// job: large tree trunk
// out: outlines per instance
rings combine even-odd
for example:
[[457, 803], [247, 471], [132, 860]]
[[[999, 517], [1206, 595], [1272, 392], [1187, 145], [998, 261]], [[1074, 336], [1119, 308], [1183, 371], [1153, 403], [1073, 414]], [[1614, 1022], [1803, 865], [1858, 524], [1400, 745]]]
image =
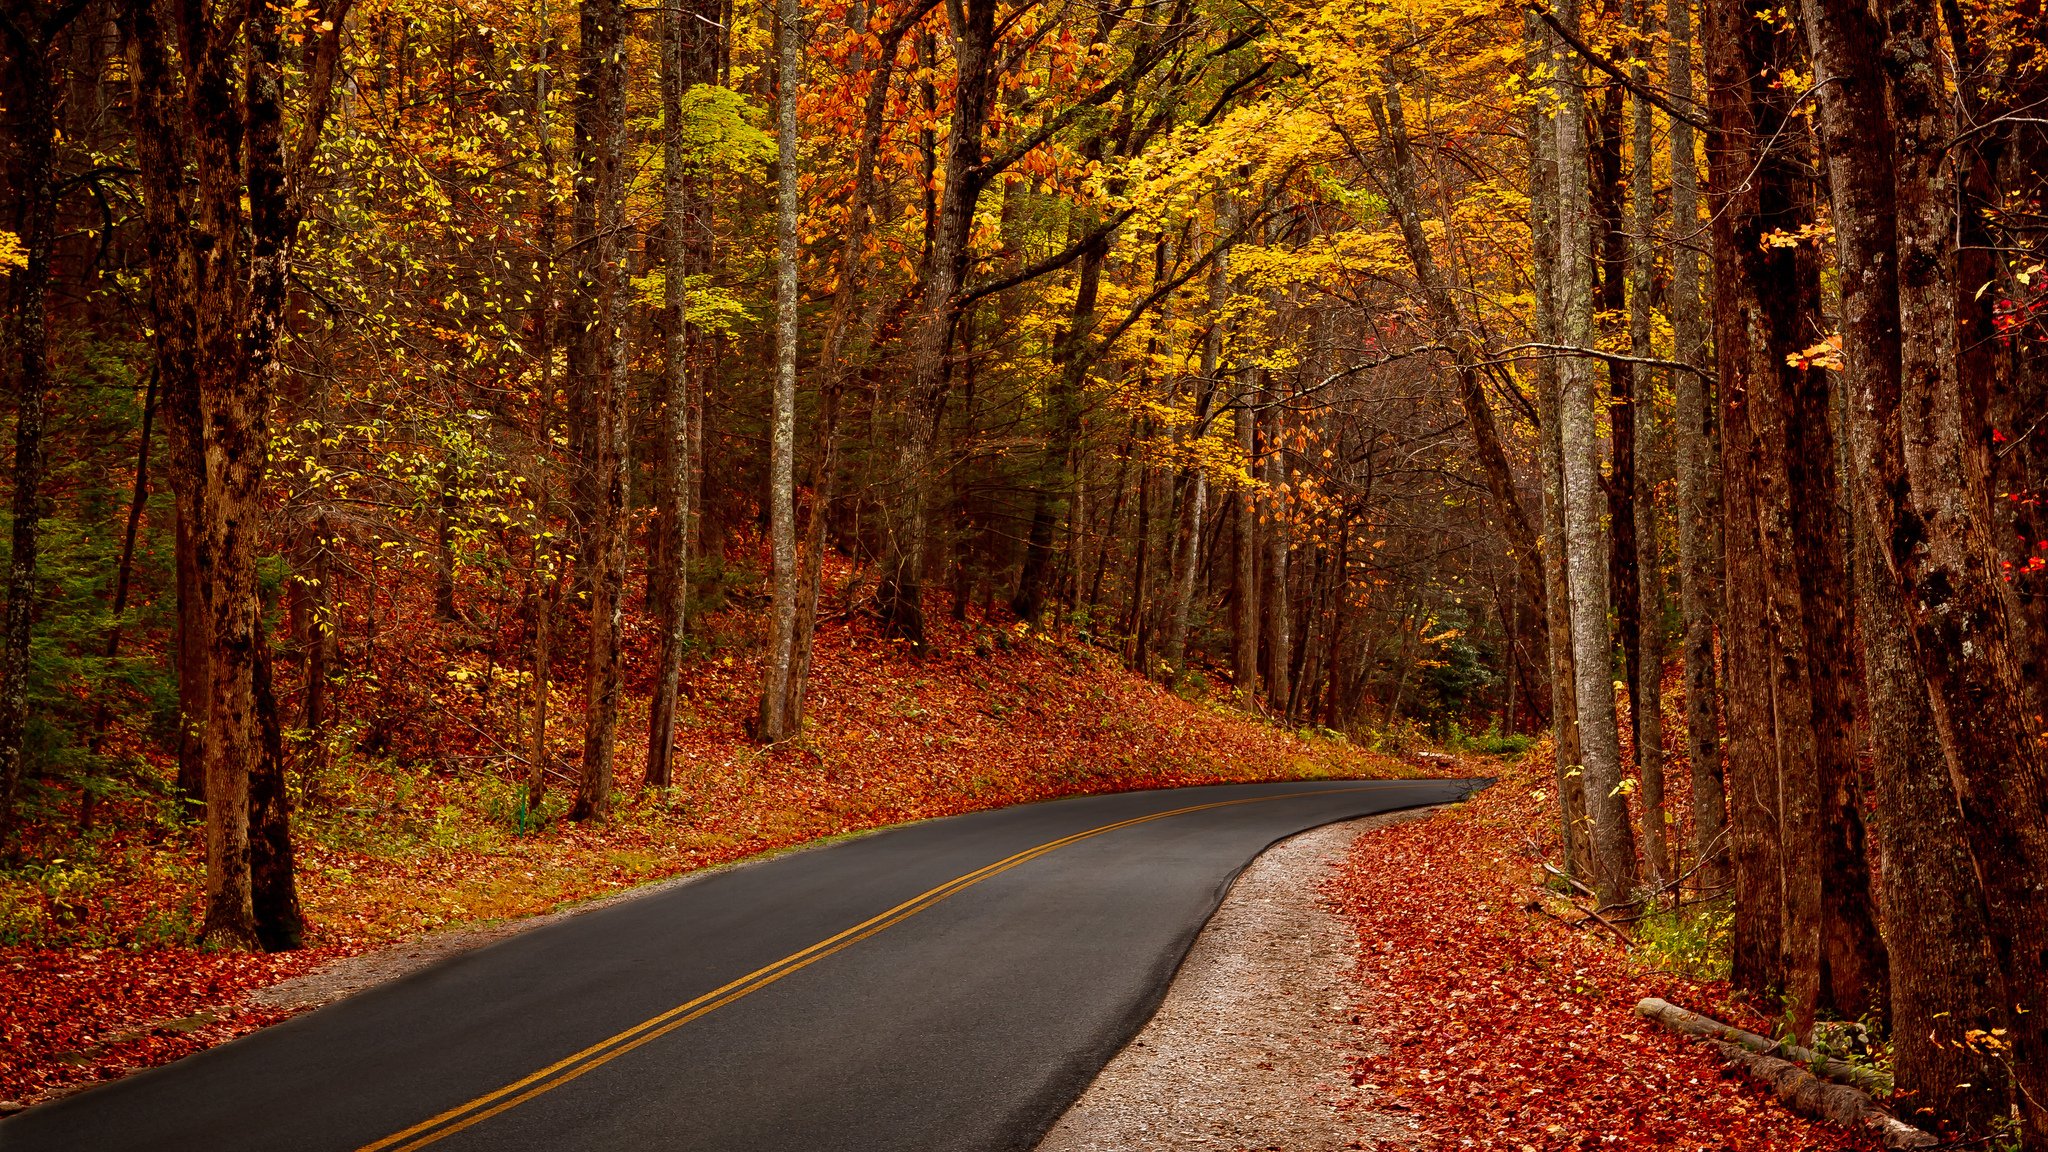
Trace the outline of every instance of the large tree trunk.
[[583, 328], [571, 334], [569, 388], [590, 398], [596, 435], [581, 509], [586, 530], [586, 571], [591, 595], [584, 748], [572, 819], [604, 818], [610, 811], [621, 676], [619, 636], [622, 620], [629, 468], [622, 293], [624, 266], [625, 13], [619, 0], [583, 0], [575, 138], [580, 166], [574, 215]]
[[[1613, 685], [1607, 595], [1609, 572], [1602, 543], [1595, 384], [1591, 360], [1575, 355], [1562, 362], [1559, 416], [1564, 493], [1565, 539], [1582, 771], [1592, 829], [1593, 880], [1603, 902], [1612, 905], [1629, 901], [1636, 878], [1635, 844], [1624, 794]], [[1558, 141], [1559, 215], [1557, 310], [1564, 344], [1577, 348], [1591, 347], [1594, 342], [1590, 218], [1584, 126], [1584, 95], [1575, 66], [1564, 69], [1562, 108], [1555, 121]], [[1577, 30], [1577, 0], [1567, 0], [1560, 13], [1566, 29]]]
[[1745, 39], [1757, 22], [1731, 4], [1707, 4], [1702, 39], [1712, 125], [1708, 157], [1715, 282], [1713, 321], [1717, 363], [1725, 510], [1724, 657], [1727, 740], [1724, 761], [1735, 897], [1732, 982], [1738, 987], [1769, 994], [1784, 985], [1781, 910], [1785, 904], [1779, 846], [1779, 774], [1774, 743], [1773, 657], [1762, 615], [1770, 593], [1758, 528], [1758, 462], [1750, 410], [1757, 363], [1774, 372], [1766, 353], [1753, 349], [1766, 335], [1748, 252], [1760, 244], [1756, 149], [1760, 146], [1749, 88], [1751, 64]]
[[800, 12], [798, 0], [777, 0], [778, 93], [777, 98], [778, 174], [776, 332], [776, 374], [772, 400], [768, 502], [772, 564], [772, 599], [758, 723], [758, 738], [772, 744], [795, 734], [788, 708], [798, 603], [794, 477], [798, 280], [798, 214], [796, 102], [799, 79]]
[[1932, 45], [1936, 16], [1925, 0], [1895, 0], [1887, 14], [1892, 41], [1900, 45], [1892, 92], [1898, 143], [1892, 168], [1897, 206], [1901, 362], [1897, 382], [1869, 376], [1855, 406], [1869, 411], [1873, 430], [1871, 457], [1858, 473], [1888, 571], [1903, 603], [1983, 896], [1992, 948], [2003, 974], [2002, 1003], [2011, 1005], [2009, 1066], [2018, 1092], [2024, 1147], [2048, 1149], [2048, 887], [2048, 764], [2044, 764], [2039, 721], [2026, 716], [2012, 602], [2002, 583], [1981, 445], [1988, 439], [1971, 392], [1982, 382], [1961, 378], [1955, 317], [1959, 298], [1977, 290], [1956, 280], [1954, 188], [1946, 167], [1953, 132], [1948, 83]]
[[[281, 763], [266, 728], [275, 725], [257, 591], [257, 562], [263, 550], [261, 489], [269, 450], [268, 405], [283, 369], [274, 356], [285, 326], [289, 261], [303, 207], [299, 181], [314, 155], [336, 73], [344, 5], [315, 9], [299, 138], [289, 161], [284, 148], [280, 13], [254, 3], [219, 25], [194, 6], [180, 8], [173, 36], [150, 0], [133, 0], [126, 10], [146, 224], [151, 239], [152, 307], [173, 452], [169, 473], [190, 519], [182, 537], [199, 602], [183, 620], [188, 638], [204, 634], [207, 675], [201, 746], [205, 795], [207, 864], [202, 939], [222, 947], [288, 942], [298, 934]], [[259, 782], [252, 853], [251, 775]]]
[[[1725, 886], [1729, 879], [1725, 797], [1715, 703], [1717, 694], [1714, 641], [1721, 566], [1720, 499], [1716, 461], [1716, 411], [1709, 378], [1699, 371], [1674, 372], [1674, 443], [1680, 592], [1686, 686], [1686, 744], [1691, 764], [1694, 846], [1699, 888], [1712, 892]], [[1694, 131], [1689, 121], [1675, 116], [1670, 123], [1672, 243], [1668, 311], [1673, 330], [1674, 360], [1698, 368], [1704, 366], [1706, 331], [1702, 313], [1699, 253], [1698, 172]], [[1667, 84], [1675, 107], [1692, 112], [1692, 18], [1690, 0], [1671, 0], [1668, 9], [1670, 50]]]
[[[1882, 850], [1895, 1082], [1911, 1113], [1942, 1117], [1971, 1134], [1982, 1134], [2011, 1107], [1995, 1054], [1965, 1036], [2009, 1027], [1982, 896], [1899, 591], [1859, 491], [1857, 501], [1857, 604], [1879, 812], [1875, 834]], [[1897, 392], [1902, 363], [1897, 214], [1891, 162], [1896, 143], [1880, 60], [1885, 31], [1862, 5], [1806, 0], [1806, 27], [1822, 79], [1819, 130], [1826, 155], [1843, 279], [1842, 324], [1846, 384], [1856, 398]], [[1869, 409], [1859, 402], [1849, 405], [1852, 475], [1863, 475], [1880, 460], [1878, 434]]]

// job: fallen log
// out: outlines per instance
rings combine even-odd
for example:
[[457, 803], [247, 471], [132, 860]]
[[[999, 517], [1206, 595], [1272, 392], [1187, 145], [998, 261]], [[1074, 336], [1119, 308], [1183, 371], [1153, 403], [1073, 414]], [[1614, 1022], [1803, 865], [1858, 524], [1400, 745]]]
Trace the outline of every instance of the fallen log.
[[1732, 1065], [1740, 1067], [1746, 1074], [1771, 1086], [1780, 1099], [1795, 1110], [1854, 1129], [1858, 1128], [1872, 1132], [1888, 1150], [1932, 1147], [1940, 1142], [1933, 1135], [1907, 1124], [1877, 1106], [1868, 1094], [1850, 1085], [1821, 1080], [1801, 1066], [1726, 1041], [1702, 1039]]
[[[1814, 1054], [1798, 1046], [1782, 1045], [1763, 1037], [1685, 1010], [1653, 997], [1639, 1002], [1637, 1013], [1684, 1034], [1695, 1036], [1718, 1053], [1727, 1063], [1770, 1087], [1779, 1098], [1795, 1110], [1847, 1127], [1869, 1131], [1888, 1149], [1926, 1148], [1939, 1144], [1937, 1137], [1907, 1124], [1882, 1109], [1862, 1087], [1820, 1079], [1807, 1067], [1768, 1053], [1777, 1051], [1814, 1058]], [[1835, 1067], [1868, 1081], [1882, 1081], [1875, 1073], [1839, 1061], [1813, 1060], [1825, 1071]]]
[[1684, 1009], [1657, 998], [1647, 998], [1638, 1003], [1637, 1013], [1677, 1032], [1739, 1045], [1751, 1051], [1784, 1059], [1801, 1065], [1827, 1079], [1851, 1085], [1874, 1096], [1888, 1096], [1893, 1088], [1889, 1078], [1874, 1069], [1855, 1065], [1832, 1058], [1823, 1058], [1813, 1051], [1787, 1041], [1778, 1041]]

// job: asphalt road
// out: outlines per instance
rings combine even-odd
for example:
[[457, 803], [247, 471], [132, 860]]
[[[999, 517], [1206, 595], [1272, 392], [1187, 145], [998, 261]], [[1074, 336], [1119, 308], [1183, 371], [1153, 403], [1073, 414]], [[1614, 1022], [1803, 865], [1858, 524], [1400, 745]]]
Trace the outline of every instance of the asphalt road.
[[1322, 782], [1149, 791], [1034, 804], [915, 824], [728, 871], [537, 928], [232, 1043], [0, 1122], [2, 1150], [389, 1152], [535, 1149], [735, 1152], [1028, 1149], [1151, 1014], [1186, 951], [1238, 872], [1272, 842], [1321, 823], [1456, 799], [1474, 785], [1456, 781]]

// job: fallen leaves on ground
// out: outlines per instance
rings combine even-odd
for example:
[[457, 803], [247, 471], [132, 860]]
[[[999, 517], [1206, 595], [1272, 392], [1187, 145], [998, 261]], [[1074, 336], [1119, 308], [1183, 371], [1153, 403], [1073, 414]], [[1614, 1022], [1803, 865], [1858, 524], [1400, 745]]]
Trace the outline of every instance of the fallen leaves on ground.
[[1469, 775], [1503, 774], [1501, 780], [1466, 805], [1359, 839], [1326, 893], [1351, 920], [1359, 936], [1359, 1016], [1384, 1046], [1355, 1060], [1354, 1079], [1378, 1093], [1368, 1107], [1412, 1117], [1424, 1147], [1546, 1152], [1601, 1148], [1746, 1152], [1875, 1149], [1869, 1139], [1793, 1115], [1760, 1088], [1724, 1070], [1713, 1054], [1633, 1014], [1639, 998], [1658, 996], [1768, 1031], [1768, 1026], [1730, 1000], [1725, 984], [1680, 979], [1633, 961], [1619, 946], [1530, 911], [1530, 871], [1542, 857], [1546, 824], [1555, 814], [1543, 795], [1549, 784], [1548, 754], [1535, 754], [1514, 765], [1468, 764]]

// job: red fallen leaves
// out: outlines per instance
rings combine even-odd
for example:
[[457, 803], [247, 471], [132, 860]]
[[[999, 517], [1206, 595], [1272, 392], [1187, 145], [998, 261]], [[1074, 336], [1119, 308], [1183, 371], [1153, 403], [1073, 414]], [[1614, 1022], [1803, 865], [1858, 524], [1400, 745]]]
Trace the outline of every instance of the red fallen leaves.
[[[1325, 894], [1354, 922], [1360, 943], [1361, 1014], [1386, 1049], [1355, 1059], [1354, 1081], [1380, 1090], [1365, 1107], [1405, 1112], [1421, 1128], [1428, 1146], [1533, 1152], [1572, 1149], [1772, 1150], [1873, 1149], [1875, 1142], [1799, 1117], [1744, 1080], [1725, 1074], [1714, 1056], [1634, 1015], [1633, 1004], [1651, 994], [1728, 1015], [1726, 986], [1688, 981], [1648, 969], [1602, 941], [1526, 911], [1532, 833], [1550, 810], [1531, 794], [1545, 783], [1533, 756], [1465, 807], [1360, 838]], [[1472, 765], [1472, 775], [1501, 770]]]
[[128, 1072], [173, 1060], [283, 1018], [285, 1013], [224, 1008], [247, 992], [303, 972], [333, 957], [332, 951], [312, 950], [280, 955], [210, 954], [187, 948], [80, 951], [10, 948], [0, 954], [0, 1098], [19, 1100], [78, 1082], [116, 1078]]

